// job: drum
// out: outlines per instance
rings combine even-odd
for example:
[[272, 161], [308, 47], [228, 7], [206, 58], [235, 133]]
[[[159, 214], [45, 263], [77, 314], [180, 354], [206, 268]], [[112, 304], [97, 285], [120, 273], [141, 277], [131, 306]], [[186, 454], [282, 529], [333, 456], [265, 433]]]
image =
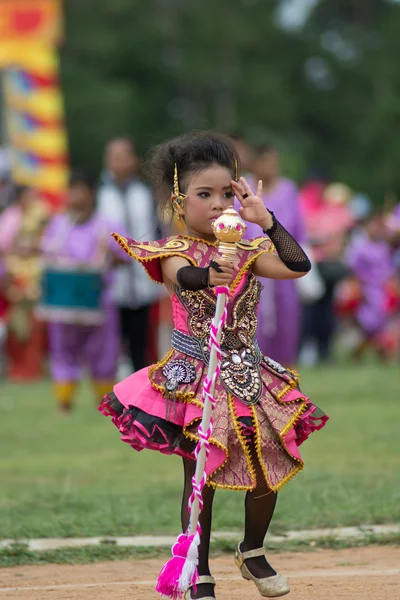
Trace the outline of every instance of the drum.
[[101, 302], [104, 285], [104, 272], [94, 269], [78, 269], [74, 266], [64, 265], [58, 266], [45, 266], [42, 277], [42, 295], [37, 310], [37, 315], [40, 319], [50, 322], [55, 322], [74, 325], [100, 325], [104, 319], [104, 313]]

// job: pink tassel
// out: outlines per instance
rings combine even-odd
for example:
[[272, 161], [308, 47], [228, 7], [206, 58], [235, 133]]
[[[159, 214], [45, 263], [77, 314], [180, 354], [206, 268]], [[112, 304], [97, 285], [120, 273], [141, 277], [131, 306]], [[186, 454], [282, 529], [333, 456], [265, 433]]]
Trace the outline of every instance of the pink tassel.
[[200, 542], [199, 534], [197, 531], [194, 535], [188, 536], [184, 534], [179, 535], [177, 541], [172, 548], [172, 557], [164, 566], [159, 575], [156, 590], [165, 597], [174, 600], [181, 598], [188, 588], [195, 585], [198, 577], [197, 567], [198, 561], [198, 546]]

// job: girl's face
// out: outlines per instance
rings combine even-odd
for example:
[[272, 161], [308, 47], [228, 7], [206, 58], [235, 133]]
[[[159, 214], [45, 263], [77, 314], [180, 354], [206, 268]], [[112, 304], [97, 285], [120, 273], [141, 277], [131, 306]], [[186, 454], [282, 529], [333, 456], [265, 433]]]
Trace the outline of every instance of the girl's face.
[[190, 176], [187, 188], [185, 192], [187, 196], [184, 203], [184, 217], [187, 233], [194, 237], [201, 237], [213, 241], [215, 238], [212, 228], [212, 224], [222, 213], [226, 209], [233, 205], [234, 199], [234, 195], [231, 184], [232, 179], [232, 175], [229, 169], [218, 165], [214, 165]]

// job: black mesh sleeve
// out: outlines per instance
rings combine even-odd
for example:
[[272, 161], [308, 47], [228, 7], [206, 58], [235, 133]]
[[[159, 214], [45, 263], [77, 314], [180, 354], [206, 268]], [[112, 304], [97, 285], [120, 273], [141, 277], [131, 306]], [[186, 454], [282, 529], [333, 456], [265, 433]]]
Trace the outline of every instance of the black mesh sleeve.
[[204, 268], [192, 266], [186, 266], [181, 268], [177, 272], [177, 280], [180, 287], [187, 290], [198, 291], [207, 288], [209, 285], [208, 281], [209, 277], [209, 267]]
[[273, 224], [270, 229], [264, 231], [269, 237], [275, 246], [279, 257], [289, 270], [296, 272], [308, 272], [311, 268], [311, 262], [300, 246], [289, 233], [280, 223], [276, 218], [274, 214], [270, 210], [273, 220]]
[[187, 266], [180, 268], [177, 272], [177, 280], [181, 288], [193, 291], [198, 291], [210, 287], [209, 280], [209, 269], [211, 268], [218, 272], [222, 272], [222, 269], [216, 261], [211, 261], [209, 267], [202, 268], [193, 266]]

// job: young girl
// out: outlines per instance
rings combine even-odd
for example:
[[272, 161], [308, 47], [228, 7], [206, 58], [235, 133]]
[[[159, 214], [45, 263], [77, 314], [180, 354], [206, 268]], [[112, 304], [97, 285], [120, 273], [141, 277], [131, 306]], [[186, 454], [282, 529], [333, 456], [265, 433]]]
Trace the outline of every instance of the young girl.
[[[216, 306], [215, 286], [230, 286], [228, 318], [221, 341], [223, 354], [221, 375], [215, 389], [216, 407], [213, 413], [214, 425], [209, 458], [207, 462], [208, 485], [203, 493], [204, 505], [200, 520], [202, 529], [198, 569], [200, 577], [196, 590], [187, 590], [185, 599], [213, 600], [215, 580], [210, 576], [208, 560], [213, 497], [216, 488], [246, 490], [245, 513], [245, 536], [236, 551], [235, 560], [243, 577], [254, 582], [262, 596], [273, 597], [289, 593], [288, 581], [275, 572], [266, 559], [263, 543], [274, 511], [278, 490], [304, 467], [298, 447], [313, 431], [322, 427], [328, 418], [300, 392], [296, 375], [271, 359], [262, 355], [256, 342], [257, 310], [261, 286], [256, 276], [280, 279], [302, 277], [310, 268], [310, 262], [300, 247], [265, 207], [262, 198], [262, 181], [254, 194], [244, 178], [236, 181], [237, 156], [231, 142], [222, 135], [207, 133], [182, 136], [154, 149], [151, 170], [156, 188], [176, 217], [184, 223], [186, 233], [154, 242], [143, 243], [114, 235], [126, 252], [142, 264], [150, 277], [167, 288], [173, 305], [174, 328], [170, 351], [159, 363], [136, 373], [114, 387], [114, 391], [104, 398], [99, 408], [103, 414], [110, 415], [125, 441], [138, 451], [146, 448], [183, 456], [184, 488], [181, 517], [183, 530], [188, 526], [188, 503], [195, 466], [193, 451], [198, 438], [197, 432], [202, 414], [202, 387], [207, 371], [210, 325]], [[242, 219], [260, 225], [260, 238], [239, 242], [233, 264], [221, 258], [211, 224], [233, 203], [235, 194], [240, 202]]]

